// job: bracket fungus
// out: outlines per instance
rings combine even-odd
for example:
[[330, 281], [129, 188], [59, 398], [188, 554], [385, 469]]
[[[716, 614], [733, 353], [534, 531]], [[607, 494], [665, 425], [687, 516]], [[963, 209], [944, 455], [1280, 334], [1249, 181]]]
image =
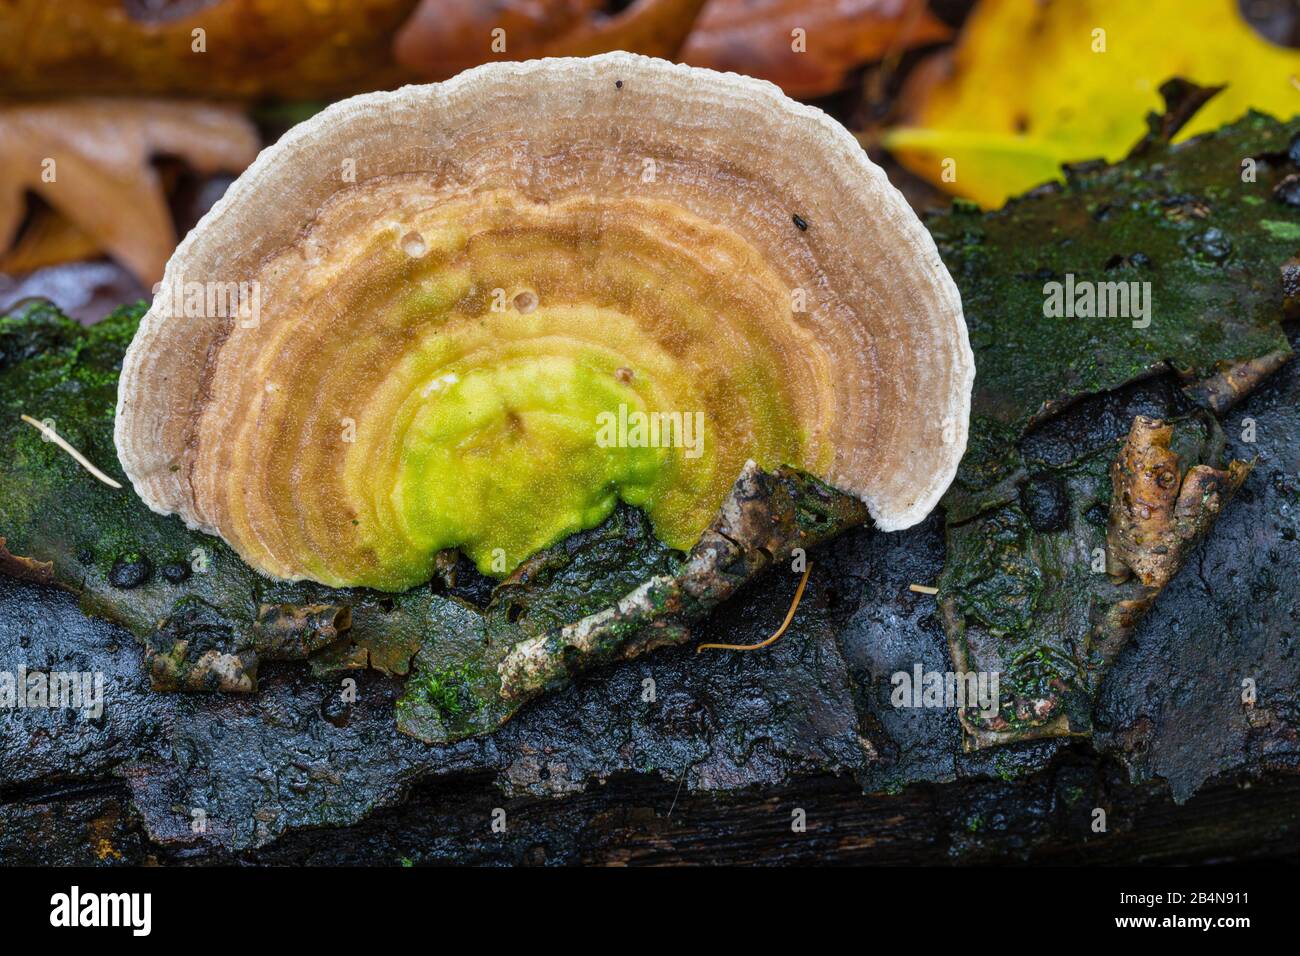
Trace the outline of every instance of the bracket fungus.
[[853, 138], [823, 112], [790, 100], [768, 83], [628, 54], [485, 65], [444, 83], [354, 97], [322, 111], [263, 152], [178, 248], [122, 365], [115, 437], [121, 465], [148, 506], [227, 540], [250, 565], [271, 577], [401, 590], [429, 579], [440, 550], [458, 547], [486, 573], [506, 574], [532, 553], [607, 517], [619, 499], [644, 508], [662, 541], [685, 552], [700, 540], [748, 459], [765, 469], [795, 466], [862, 500], [881, 529], [900, 529], [921, 521], [947, 489], [965, 447], [973, 365], [958, 293], [927, 231]]

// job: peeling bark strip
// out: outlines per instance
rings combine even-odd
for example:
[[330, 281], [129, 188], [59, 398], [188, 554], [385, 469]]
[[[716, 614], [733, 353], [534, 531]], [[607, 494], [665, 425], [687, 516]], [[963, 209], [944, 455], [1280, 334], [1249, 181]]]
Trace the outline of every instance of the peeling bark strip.
[[260, 660], [300, 660], [340, 639], [351, 627], [351, 608], [343, 605], [314, 604], [301, 606], [288, 604], [262, 605], [251, 633], [202, 601], [183, 602], [147, 640], [147, 666], [154, 691], [253, 693], [257, 688], [257, 672]]
[[262, 604], [254, 630], [254, 647], [265, 659], [284, 660], [300, 660], [333, 643], [351, 627], [351, 607], [344, 605], [314, 604], [301, 606], [289, 604]]
[[498, 667], [503, 699], [522, 700], [565, 682], [575, 673], [600, 663], [635, 657], [654, 648], [684, 642], [690, 638], [689, 623], [702, 617], [766, 569], [789, 560], [797, 548], [808, 548], [867, 521], [865, 505], [802, 473], [784, 467], [768, 474], [749, 460], [723, 504], [718, 518], [705, 532], [677, 574], [653, 577], [606, 609], [515, 646]]
[[1164, 587], [1181, 567], [1189, 553], [1212, 526], [1223, 506], [1231, 499], [1253, 466], [1235, 459], [1224, 471], [1199, 463], [1184, 472], [1180, 456], [1169, 447], [1174, 428], [1157, 419], [1137, 415], [1127, 440], [1111, 468], [1114, 493], [1111, 503], [1107, 536], [1107, 572], [1118, 584], [1134, 573], [1145, 587], [1158, 590]]
[[16, 555], [8, 551], [5, 537], [0, 535], [0, 573], [18, 580], [46, 585], [55, 584], [53, 561], [40, 561], [27, 557]]
[[1231, 364], [1222, 363], [1214, 375], [1186, 389], [1188, 396], [1197, 403], [1219, 414], [1223, 414], [1256, 389], [1262, 382], [1285, 364], [1292, 356], [1292, 352], [1287, 349], [1274, 351], [1258, 357]]

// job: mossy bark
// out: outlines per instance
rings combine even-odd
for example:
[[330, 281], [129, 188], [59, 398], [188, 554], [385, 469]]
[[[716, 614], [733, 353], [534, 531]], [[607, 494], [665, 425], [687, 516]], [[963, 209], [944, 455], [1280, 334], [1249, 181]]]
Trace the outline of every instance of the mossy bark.
[[[976, 748], [1026, 739], [1091, 733], [1093, 704], [1104, 673], [1174, 568], [1168, 568], [1152, 590], [1137, 582], [1111, 582], [1103, 571], [1122, 557], [1105, 535], [1114, 493], [1110, 470], [1136, 413], [1156, 411], [1176, 424], [1174, 452], [1194, 474], [1217, 474], [1223, 442], [1214, 413], [1222, 414], [1292, 356], [1283, 331], [1285, 268], [1300, 238], [1300, 216], [1274, 188], [1296, 170], [1298, 124], [1250, 114], [1238, 123], [1174, 148], [1159, 138], [1160, 122], [1132, 159], [1114, 166], [1092, 164], [1067, 171], [1067, 183], [1043, 188], [985, 216], [959, 207], [927, 223], [961, 289], [977, 365], [970, 447], [947, 498], [948, 554], [938, 596], [954, 663], [959, 670], [1000, 672], [1003, 702], [993, 722], [963, 710], [967, 747]], [[1122, 282], [1146, 296], [1147, 314], [1047, 316], [1050, 283], [1066, 283], [1080, 289]], [[1095, 423], [1081, 433], [1061, 434], [1052, 424], [1062, 410], [1084, 399], [1097, 405]], [[1198, 509], [1197, 526], [1177, 545], [1179, 563], [1207, 530], [1218, 509]], [[1229, 484], [1240, 482], [1240, 466], [1234, 466]]]
[[[1069, 436], [1052, 433], [1054, 415], [1088, 395], [1126, 403], [1134, 383], [1175, 378], [1182, 389], [1156, 411], [1173, 422], [1184, 462], [1217, 466], [1216, 421], [1197, 404], [1220, 413], [1291, 355], [1279, 326], [1284, 290], [1277, 271], [1300, 243], [1300, 217], [1272, 189], [1296, 169], [1293, 140], [1300, 126], [1252, 116], [1179, 148], [1150, 142], [1138, 157], [1117, 166], [1074, 169], [1065, 186], [1043, 189], [987, 216], [960, 207], [928, 223], [961, 290], [978, 366], [970, 449], [945, 504], [949, 549], [938, 595], [955, 667], [1003, 672], [1003, 727], [963, 714], [971, 746], [1091, 731], [1091, 707], [1102, 676], [1152, 597], [1139, 582], [1114, 583], [1095, 569], [1094, 550], [1104, 548], [1112, 490], [1109, 470], [1133, 415]], [[516, 646], [540, 647], [654, 579], [682, 583], [683, 559], [654, 542], [641, 516], [624, 508], [600, 529], [573, 538], [526, 563], [492, 591], [472, 575], [396, 594], [269, 581], [250, 570], [223, 543], [148, 511], [130, 491], [104, 487], [17, 416], [54, 419], [55, 430], [125, 485], [111, 441], [117, 371], [143, 308], [127, 308], [85, 330], [43, 303], [27, 303], [0, 320], [0, 441], [9, 452], [0, 463], [0, 530], [12, 555], [52, 564], [53, 579], [79, 592], [84, 610], [118, 619], [155, 650], [164, 676], [180, 686], [252, 690], [258, 657], [272, 656], [254, 640], [266, 606], [348, 608], [352, 626], [318, 631], [301, 648], [315, 674], [367, 667], [398, 675], [417, 670], [397, 711], [401, 729], [426, 740], [444, 741], [492, 730], [529, 695], [563, 680], [580, 662], [598, 663], [656, 643], [635, 627], [609, 627], [586, 661], [559, 647], [563, 668], [540, 668], [507, 700], [498, 670]], [[1045, 285], [1069, 274], [1078, 282], [1151, 282], [1149, 324], [1126, 316], [1045, 317]], [[771, 563], [760, 548], [744, 550], [735, 582], [715, 573], [716, 594], [692, 595], [692, 613], [701, 613]], [[661, 600], [634, 622], [678, 639], [685, 614]], [[199, 648], [240, 667], [194, 667]], [[128, 579], [113, 572], [126, 560], [142, 572]], [[1247, 158], [1256, 178], [1241, 180]]]

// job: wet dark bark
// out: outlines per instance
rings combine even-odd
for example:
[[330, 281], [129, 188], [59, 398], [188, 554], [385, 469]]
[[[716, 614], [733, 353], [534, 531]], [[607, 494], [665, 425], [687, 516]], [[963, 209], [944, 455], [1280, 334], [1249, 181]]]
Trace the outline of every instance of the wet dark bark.
[[[31, 793], [5, 804], [0, 857], [13, 864], [259, 863], [281, 865], [379, 865], [459, 863], [524, 865], [853, 864], [883, 865], [985, 863], [1078, 864], [1240, 862], [1293, 858], [1300, 849], [1300, 777], [1283, 777], [1245, 788], [1231, 778], [1214, 782], [1180, 807], [1161, 783], [1130, 784], [1119, 769], [1100, 760], [1073, 759], [1022, 782], [978, 781], [913, 787], [897, 795], [863, 795], [852, 779], [817, 776], [746, 794], [711, 796], [680, 791], [673, 782], [628, 775], [563, 801], [534, 797], [502, 799], [486, 778], [472, 777], [418, 788], [407, 802], [346, 829], [299, 831], [264, 849], [232, 854], [161, 848], [149, 841], [131, 807], [126, 785], [109, 781]], [[1110, 808], [1105, 832], [1092, 831], [1092, 807]], [[490, 821], [495, 809], [505, 810], [506, 832], [493, 834]], [[794, 810], [804, 810], [806, 831], [792, 830]]]

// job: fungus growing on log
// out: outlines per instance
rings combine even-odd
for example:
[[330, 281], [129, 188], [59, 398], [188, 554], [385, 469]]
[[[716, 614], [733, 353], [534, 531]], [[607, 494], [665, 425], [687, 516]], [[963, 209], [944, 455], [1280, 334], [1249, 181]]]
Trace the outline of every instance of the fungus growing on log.
[[430, 579], [440, 550], [459, 547], [483, 572], [500, 576], [557, 539], [600, 523], [621, 500], [645, 509], [661, 541], [688, 552], [710, 525], [747, 460], [768, 471], [793, 466], [861, 499], [882, 530], [906, 528], [924, 518], [948, 486], [965, 447], [973, 364], [958, 294], [926, 230], [852, 137], [831, 119], [758, 81], [626, 54], [486, 65], [448, 82], [356, 97], [328, 108], [268, 148], [181, 244], [122, 364], [115, 437], [121, 465], [148, 506], [228, 541], [249, 565], [275, 578], [401, 590]]

